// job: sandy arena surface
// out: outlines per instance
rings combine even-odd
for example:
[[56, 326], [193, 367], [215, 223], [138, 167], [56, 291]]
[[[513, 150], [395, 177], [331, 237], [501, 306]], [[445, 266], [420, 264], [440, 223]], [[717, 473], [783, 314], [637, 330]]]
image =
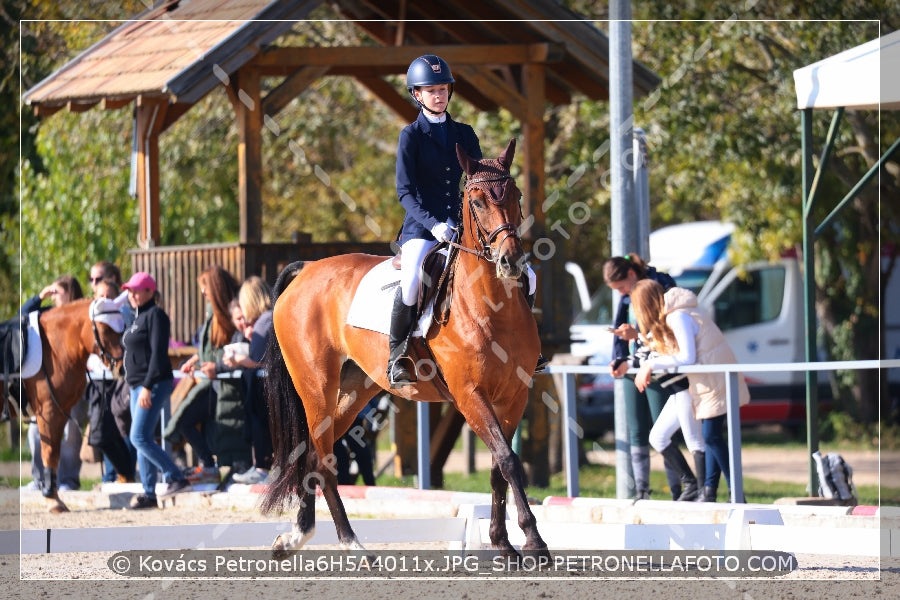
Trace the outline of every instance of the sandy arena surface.
[[[636, 579], [617, 578], [575, 579], [502, 578], [475, 576], [452, 579], [349, 579], [337, 580], [305, 579], [124, 579], [112, 572], [107, 563], [113, 552], [100, 553], [67, 553], [0, 557], [0, 577], [12, 584], [13, 598], [237, 598], [250, 592], [255, 596], [290, 593], [332, 598], [396, 599], [414, 595], [435, 599], [486, 598], [597, 598], [646, 597], [650, 591], [661, 593], [660, 585], [665, 585], [665, 597], [673, 599], [722, 598], [763, 599], [785, 598], [806, 599], [881, 597], [900, 597], [900, 559], [882, 563], [877, 557], [849, 557], [801, 554], [796, 556], [800, 568], [786, 575], [768, 579], [731, 579], [707, 580], [674, 578]], [[179, 505], [158, 510], [133, 511], [122, 509], [77, 508], [63, 515], [49, 515], [35, 503], [17, 504], [14, 489], [6, 492], [0, 519], [5, 528], [41, 529], [52, 520], [55, 526], [71, 528], [214, 523], [240, 523], [254, 521], [292, 520], [292, 515], [279, 518], [261, 514], [255, 509], [226, 508]], [[370, 545], [369, 549], [401, 552], [409, 547], [401, 544]], [[413, 549], [439, 549], [441, 544], [430, 544]]]

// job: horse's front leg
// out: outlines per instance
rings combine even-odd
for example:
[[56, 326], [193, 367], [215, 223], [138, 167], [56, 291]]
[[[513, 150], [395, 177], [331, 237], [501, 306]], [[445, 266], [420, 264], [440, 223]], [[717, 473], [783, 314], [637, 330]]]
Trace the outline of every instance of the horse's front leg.
[[491, 473], [492, 493], [492, 510], [490, 530], [492, 543], [498, 548], [512, 547], [509, 543], [505, 523], [507, 484], [512, 490], [518, 516], [518, 524], [525, 535], [526, 543], [522, 546], [522, 551], [533, 552], [539, 555], [549, 557], [549, 551], [538, 530], [536, 519], [527, 500], [525, 489], [525, 474], [520, 460], [504, 437], [495, 452], [492, 448], [494, 459]]
[[492, 498], [491, 514], [489, 530], [489, 535], [493, 547], [501, 551], [502, 555], [507, 558], [520, 558], [519, 554], [509, 542], [506, 524], [507, 500], [508, 483], [504, 477], [497, 461], [493, 459], [490, 475]]

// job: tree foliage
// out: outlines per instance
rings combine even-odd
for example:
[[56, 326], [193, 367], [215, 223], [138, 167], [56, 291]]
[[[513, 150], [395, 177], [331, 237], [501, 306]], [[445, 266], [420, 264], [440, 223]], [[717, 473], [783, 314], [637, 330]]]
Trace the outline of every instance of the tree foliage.
[[[731, 220], [738, 226], [734, 258], [738, 263], [776, 256], [799, 245], [802, 234], [799, 118], [794, 98], [792, 70], [895, 29], [896, 0], [854, 3], [825, 0], [812, 4], [749, 0], [736, 7], [689, 3], [687, 8], [654, 0], [633, 4], [633, 56], [660, 75], [664, 83], [647, 98], [635, 98], [635, 123], [646, 131], [650, 150], [652, 227], [701, 219]], [[393, 189], [396, 139], [403, 122], [351, 78], [321, 78], [267, 122], [263, 140], [263, 241], [284, 241], [296, 230], [311, 233], [315, 241], [393, 239], [403, 217]], [[74, 115], [62, 112], [42, 120], [23, 114], [22, 187], [23, 295], [32, 293], [62, 271], [82, 276], [93, 261], [104, 258], [124, 263], [127, 251], [136, 245], [138, 209], [129, 191], [132, 116], [128, 110], [93, 110]], [[219, 88], [186, 114], [159, 139], [163, 245], [237, 240], [237, 142], [233, 107]], [[818, 312], [822, 327], [821, 345], [833, 359], [878, 357], [880, 234], [897, 238], [898, 204], [878, 202], [878, 197], [898, 197], [897, 157], [885, 169], [879, 188], [871, 185], [828, 229], [816, 244]], [[583, 257], [592, 283], [601, 283], [597, 269], [609, 252], [609, 104], [576, 97], [571, 104], [546, 109], [547, 226], [565, 230], [571, 256]], [[870, 112], [848, 113], [814, 215], [820, 221], [900, 131], [896, 116]], [[21, 53], [23, 83], [26, 90], [110, 30], [114, 23], [24, 23], [21, 48], [16, 28], [2, 29], [9, 57]], [[90, 3], [88, 10], [18, 0], [7, 4], [18, 12], [8, 19], [128, 17], [144, 7], [140, 2]], [[497, 152], [522, 126], [506, 111], [480, 114], [460, 96], [450, 106], [454, 116], [475, 126], [487, 155]], [[366, 36], [340, 20], [313, 20], [298, 24], [280, 44], [372, 46]], [[0, 279], [17, 263], [9, 242], [17, 231], [14, 173], [0, 171], [4, 247], [8, 263]], [[863, 419], [875, 418], [877, 393], [867, 381], [845, 381], [853, 391], [845, 405]], [[606, 4], [573, 0], [563, 3], [606, 30]], [[3, 157], [9, 156], [19, 141], [8, 120], [1, 123]], [[818, 154], [831, 114], [814, 113]], [[575, 205], [587, 207], [591, 218], [573, 222], [572, 211]], [[335, 16], [325, 4], [313, 15], [322, 19]], [[0, 297], [9, 314], [20, 298]], [[401, 77], [390, 81], [405, 95]], [[8, 77], [0, 89], [11, 99]]]

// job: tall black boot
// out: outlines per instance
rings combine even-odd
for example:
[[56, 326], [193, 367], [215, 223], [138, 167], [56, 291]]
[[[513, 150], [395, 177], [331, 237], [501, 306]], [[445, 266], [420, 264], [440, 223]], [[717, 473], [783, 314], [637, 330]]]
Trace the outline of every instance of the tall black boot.
[[661, 453], [666, 463], [675, 471], [679, 474], [682, 486], [682, 494], [676, 499], [679, 501], [685, 501], [694, 500], [699, 493], [697, 480], [680, 450], [674, 443], [670, 443]]
[[635, 500], [650, 499], [649, 481], [650, 469], [650, 451], [648, 446], [631, 446], [630, 451], [631, 461], [634, 480], [635, 494]]
[[390, 355], [387, 370], [387, 378], [392, 389], [416, 383], [415, 368], [413, 362], [406, 354], [408, 346], [408, 341], [413, 329], [416, 306], [408, 306], [403, 302], [401, 290], [397, 289], [392, 310], [389, 338]]
[[664, 469], [669, 486], [672, 500], [676, 500], [680, 497], [682, 490], [681, 482], [679, 473], [675, 471], [666, 463], [664, 463]]
[[701, 491], [696, 500], [698, 502], [717, 502], [717, 487], [707, 486], [704, 485]]
[[[538, 358], [534, 373], [537, 374], [544, 372], [550, 361], [544, 357], [541, 352]], [[531, 309], [534, 307], [536, 294], [531, 294], [525, 293], [525, 296], [528, 304]], [[523, 285], [522, 289], [524, 293], [526, 291], [528, 283], [527, 276], [523, 275], [522, 277]]]
[[703, 451], [692, 452], [698, 488], [698, 493], [694, 501], [704, 501], [706, 486], [705, 488], [706, 470], [706, 453]]

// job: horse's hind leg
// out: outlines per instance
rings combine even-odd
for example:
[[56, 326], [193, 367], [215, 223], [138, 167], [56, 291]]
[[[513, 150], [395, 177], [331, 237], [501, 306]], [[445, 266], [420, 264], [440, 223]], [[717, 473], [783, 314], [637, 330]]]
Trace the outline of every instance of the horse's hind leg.
[[[283, 558], [291, 552], [301, 549], [315, 534], [315, 494], [316, 478], [308, 475], [303, 480], [298, 482], [298, 494], [300, 501], [300, 508], [298, 509], [296, 522], [293, 524], [291, 533], [278, 535], [273, 543], [272, 552], [274, 558]], [[308, 466], [305, 472], [311, 474], [317, 461], [314, 449], [305, 455]]]

